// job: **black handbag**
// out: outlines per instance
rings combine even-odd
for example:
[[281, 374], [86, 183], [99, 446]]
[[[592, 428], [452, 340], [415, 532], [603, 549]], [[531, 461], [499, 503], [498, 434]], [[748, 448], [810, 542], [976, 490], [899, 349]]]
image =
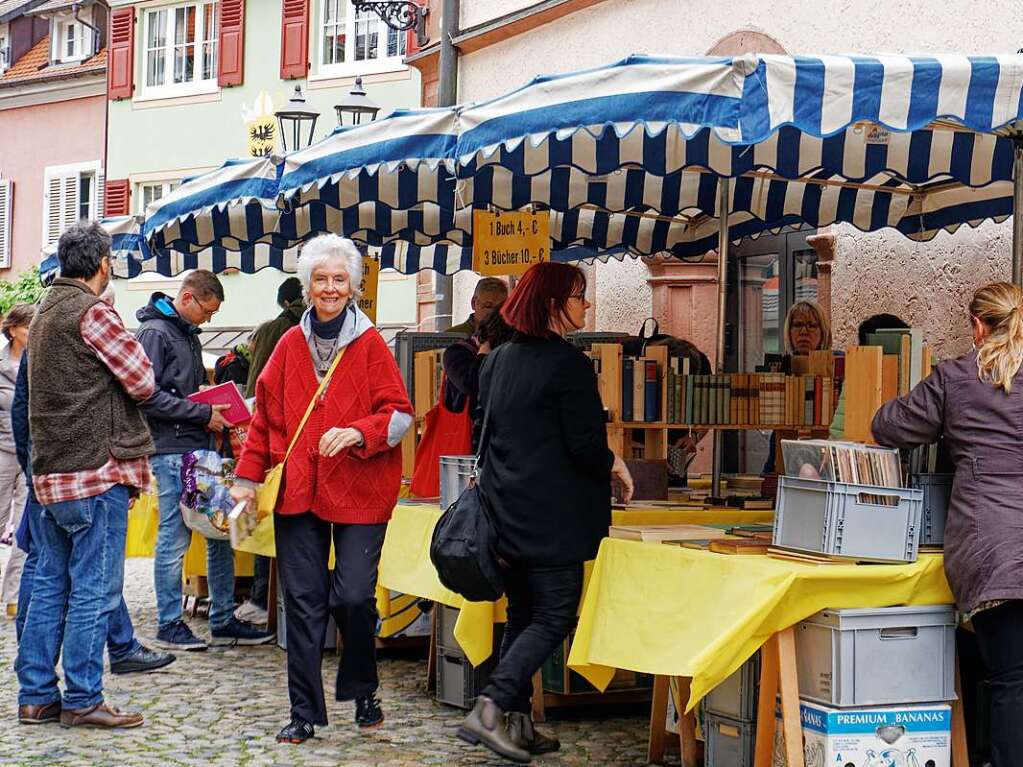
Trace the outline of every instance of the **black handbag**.
[[[493, 386], [484, 411], [478, 455], [468, 486], [444, 512], [434, 528], [430, 548], [430, 557], [442, 585], [470, 601], [495, 601], [504, 594], [503, 580], [496, 550], [497, 530], [494, 516], [480, 487], [480, 475], [485, 462], [488, 445], [488, 427]], [[493, 352], [492, 364], [496, 373], [498, 349]]]

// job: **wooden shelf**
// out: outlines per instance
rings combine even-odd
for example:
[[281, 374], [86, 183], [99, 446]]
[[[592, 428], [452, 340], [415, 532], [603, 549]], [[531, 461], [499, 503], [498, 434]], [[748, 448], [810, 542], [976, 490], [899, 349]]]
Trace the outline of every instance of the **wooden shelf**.
[[774, 431], [798, 431], [817, 432], [829, 430], [829, 425], [802, 425], [780, 424], [667, 424], [666, 429], [722, 430], [751, 430]]

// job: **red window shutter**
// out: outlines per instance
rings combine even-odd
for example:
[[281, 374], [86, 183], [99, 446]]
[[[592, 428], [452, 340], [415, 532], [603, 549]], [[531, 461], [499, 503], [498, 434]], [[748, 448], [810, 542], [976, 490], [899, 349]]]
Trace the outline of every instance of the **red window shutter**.
[[130, 211], [130, 183], [128, 179], [107, 179], [105, 185], [103, 217], [111, 217], [129, 215]]
[[[417, 30], [414, 28], [407, 31], [405, 58], [408, 58], [419, 52], [421, 48], [419, 44]], [[426, 7], [430, 5], [429, 0], [413, 0], [421, 7]]]
[[134, 88], [134, 73], [135, 9], [131, 7], [113, 9], [110, 15], [110, 28], [108, 52], [108, 99], [117, 100], [132, 97]]
[[309, 32], [309, 0], [283, 0], [282, 13], [281, 79], [298, 79], [306, 77], [309, 67], [308, 42]]
[[219, 41], [218, 82], [221, 87], [241, 85], [243, 81], [244, 53], [245, 0], [221, 0], [219, 10]]

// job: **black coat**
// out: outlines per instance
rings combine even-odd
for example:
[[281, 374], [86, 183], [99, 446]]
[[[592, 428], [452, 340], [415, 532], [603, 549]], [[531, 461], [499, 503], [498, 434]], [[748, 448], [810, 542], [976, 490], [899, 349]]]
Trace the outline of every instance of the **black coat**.
[[562, 339], [541, 340], [518, 336], [488, 356], [480, 375], [480, 402], [491, 406], [485, 462], [480, 484], [495, 514], [498, 528], [498, 551], [509, 563], [534, 567], [568, 565], [594, 558], [601, 539], [607, 535], [610, 519], [610, 473], [614, 457], [608, 447], [605, 418], [592, 362], [580, 351]]

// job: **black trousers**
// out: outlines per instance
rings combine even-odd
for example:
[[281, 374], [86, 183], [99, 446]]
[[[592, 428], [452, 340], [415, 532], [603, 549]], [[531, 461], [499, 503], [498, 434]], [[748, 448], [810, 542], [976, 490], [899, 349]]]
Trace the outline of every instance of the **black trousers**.
[[[292, 716], [316, 725], [328, 724], [322, 680], [322, 654], [329, 614], [333, 615], [342, 634], [344, 645], [337, 678], [336, 700], [350, 700], [374, 693], [378, 686], [375, 646], [375, 637], [378, 618], [375, 595], [378, 567], [386, 525], [332, 525], [311, 513], [297, 515], [277, 515], [274, 520], [278, 566], [285, 605], [288, 680]], [[335, 547], [336, 563], [333, 571], [328, 570], [331, 539]]]
[[507, 598], [507, 622], [500, 652], [500, 660], [483, 692], [505, 711], [527, 713], [531, 712], [532, 677], [575, 626], [583, 582], [583, 563], [575, 565], [551, 568], [527, 568], [514, 566], [505, 571], [505, 590]]
[[977, 613], [972, 620], [980, 652], [991, 690], [991, 754], [994, 767], [1015, 767], [1023, 754], [1023, 601], [1013, 600], [997, 607]]

